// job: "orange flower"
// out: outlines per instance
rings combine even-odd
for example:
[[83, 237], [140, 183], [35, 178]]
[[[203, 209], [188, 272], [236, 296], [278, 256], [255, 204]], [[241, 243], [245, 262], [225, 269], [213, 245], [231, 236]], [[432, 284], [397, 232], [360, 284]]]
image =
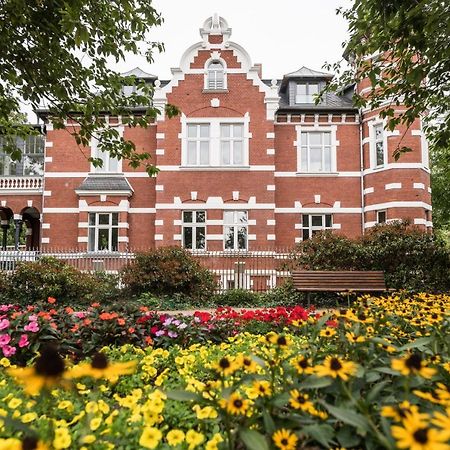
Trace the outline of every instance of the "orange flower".
[[96, 308], [96, 307], [100, 307], [100, 303], [96, 302], [94, 303], [93, 304], [92, 302], [91, 307]]
[[52, 322], [50, 323], [50, 327], [51, 327], [56, 330], [57, 330], [57, 326], [56, 323]]
[[71, 314], [75, 311], [70, 307], [66, 307], [65, 309], [66, 313]]
[[153, 344], [153, 341], [151, 337], [149, 336], [148, 335], [145, 339], [146, 344], [150, 346], [151, 345]]
[[48, 300], [48, 303], [52, 304], [56, 303], [56, 299], [53, 297], [48, 297], [47, 302]]
[[130, 334], [135, 332], [135, 328], [131, 327], [128, 329], [128, 331]]
[[138, 309], [142, 312], [148, 312], [149, 310], [149, 308], [145, 306], [142, 306]]
[[78, 331], [79, 327], [78, 324], [76, 324], [71, 328], [71, 332], [75, 332]]
[[83, 321], [83, 325], [87, 326], [91, 324], [91, 320], [89, 319], [84, 319]]
[[121, 326], [125, 325], [125, 320], [122, 318], [118, 318], [117, 321], [118, 325], [122, 325]]
[[50, 315], [54, 315], [58, 313], [57, 312], [55, 309], [50, 309], [49, 313]]

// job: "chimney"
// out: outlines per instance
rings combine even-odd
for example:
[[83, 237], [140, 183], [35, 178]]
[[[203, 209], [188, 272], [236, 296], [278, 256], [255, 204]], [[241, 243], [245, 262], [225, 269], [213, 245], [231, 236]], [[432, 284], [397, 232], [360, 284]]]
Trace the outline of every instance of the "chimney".
[[255, 63], [254, 66], [257, 70], [258, 75], [262, 80], [262, 64], [260, 63]]

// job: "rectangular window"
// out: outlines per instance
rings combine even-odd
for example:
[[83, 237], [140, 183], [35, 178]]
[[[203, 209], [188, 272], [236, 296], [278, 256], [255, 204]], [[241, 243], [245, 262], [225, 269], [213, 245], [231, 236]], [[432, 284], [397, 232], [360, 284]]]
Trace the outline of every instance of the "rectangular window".
[[[35, 136], [28, 136], [25, 140], [18, 137], [0, 137], [0, 176], [43, 176], [44, 172], [44, 157], [45, 137], [41, 135]], [[3, 147], [7, 145], [10, 146], [14, 146], [22, 151], [21, 159], [18, 161], [13, 161]]]
[[206, 211], [184, 211], [182, 216], [183, 220], [183, 231], [182, 235], [183, 239], [183, 245], [185, 248], [194, 250], [197, 249], [206, 249]]
[[377, 223], [382, 224], [382, 223], [386, 223], [387, 217], [387, 211], [385, 210], [379, 210], [381, 211], [377, 211]]
[[385, 165], [385, 159], [384, 136], [384, 130], [382, 124], [373, 125], [374, 142], [375, 162], [377, 167]]
[[332, 168], [331, 151], [332, 151], [331, 142], [331, 132], [321, 132], [312, 131], [308, 132], [301, 132], [301, 151], [300, 172], [331, 172]]
[[248, 216], [247, 211], [224, 211], [224, 248], [231, 250], [247, 250], [248, 223]]
[[112, 157], [109, 151], [102, 150], [99, 144], [99, 140], [97, 135], [94, 135], [91, 140], [91, 154], [93, 158], [99, 159], [103, 162], [101, 167], [92, 167], [93, 172], [98, 173], [115, 173], [119, 172], [119, 161], [117, 157]]
[[302, 217], [302, 236], [303, 240], [306, 240], [313, 236], [318, 232], [328, 229], [332, 229], [332, 214], [313, 215], [303, 214]]
[[312, 104], [315, 102], [315, 98], [319, 93], [320, 89], [318, 83], [300, 83], [302, 84], [297, 84], [296, 89], [295, 104]]
[[210, 155], [209, 156], [210, 148], [210, 128], [209, 124], [187, 124], [187, 156], [186, 161], [188, 165], [196, 166], [201, 165], [209, 165]]
[[221, 165], [244, 165], [244, 147], [243, 124], [221, 124], [220, 128], [221, 158]]
[[88, 251], [102, 251], [100, 250], [114, 251], [118, 251], [118, 213], [89, 213], [88, 232]]

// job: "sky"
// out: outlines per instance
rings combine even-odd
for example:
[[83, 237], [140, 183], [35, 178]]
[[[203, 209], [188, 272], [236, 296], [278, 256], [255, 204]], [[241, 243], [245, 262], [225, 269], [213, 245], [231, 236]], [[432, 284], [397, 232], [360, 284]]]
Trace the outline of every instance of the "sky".
[[337, 7], [349, 7], [351, 0], [278, 0], [274, 1], [262, 0], [153, 0], [152, 4], [157, 11], [161, 12], [164, 19], [163, 25], [150, 31], [151, 40], [164, 42], [166, 53], [154, 55], [155, 62], [151, 65], [142, 58], [131, 57], [117, 66], [120, 71], [130, 70], [137, 65], [147, 72], [155, 74], [161, 79], [171, 79], [170, 67], [178, 67], [184, 49], [201, 40], [199, 30], [205, 19], [216, 13], [224, 18], [232, 29], [231, 40], [243, 46], [249, 53], [253, 63], [262, 63], [264, 79], [281, 78], [284, 74], [292, 72], [304, 65], [315, 70], [321, 70], [325, 62], [334, 63], [341, 59], [343, 42], [347, 39], [347, 25], [344, 19], [336, 14]]

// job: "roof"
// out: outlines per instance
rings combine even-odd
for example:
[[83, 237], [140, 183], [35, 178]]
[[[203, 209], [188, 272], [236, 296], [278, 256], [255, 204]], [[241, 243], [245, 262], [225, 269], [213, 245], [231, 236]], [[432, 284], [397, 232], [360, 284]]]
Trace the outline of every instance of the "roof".
[[289, 73], [283, 76], [286, 78], [326, 78], [330, 79], [333, 78], [333, 74], [318, 71], [302, 66], [301, 68], [294, 72]]
[[121, 75], [125, 77], [130, 76], [134, 76], [139, 79], [157, 79], [157, 75], [150, 74], [144, 71], [138, 67], [135, 67], [135, 68], [121, 74]]
[[322, 102], [318, 104], [300, 104], [290, 105], [288, 95], [281, 95], [279, 105], [278, 111], [325, 111], [346, 110], [357, 111], [352, 102], [351, 98], [342, 95], [338, 95], [333, 92], [326, 92]]
[[75, 191], [105, 191], [109, 192], [114, 191], [126, 191], [130, 193], [132, 192], [132, 188], [124, 176], [91, 175], [89, 175], [81, 184]]

